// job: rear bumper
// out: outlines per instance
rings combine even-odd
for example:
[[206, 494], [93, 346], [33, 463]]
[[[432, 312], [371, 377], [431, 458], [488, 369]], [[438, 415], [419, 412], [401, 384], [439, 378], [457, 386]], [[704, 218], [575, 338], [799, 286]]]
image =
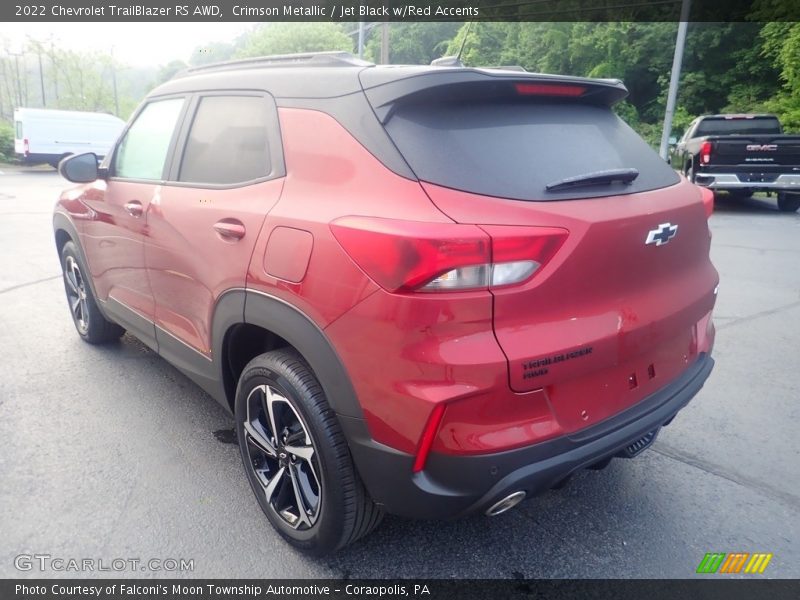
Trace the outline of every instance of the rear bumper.
[[697, 185], [720, 190], [752, 189], [753, 190], [800, 191], [800, 174], [781, 174], [776, 177], [770, 173], [754, 173], [750, 174], [732, 173], [698, 172], [696, 176]]
[[714, 360], [707, 354], [700, 354], [695, 362], [676, 380], [632, 407], [603, 422], [574, 434], [526, 447], [498, 453], [466, 456], [456, 456], [434, 453], [429, 456], [425, 470], [416, 474], [411, 473], [414, 457], [372, 441], [363, 420], [345, 417], [340, 418], [359, 472], [373, 499], [391, 513], [413, 518], [453, 518], [484, 510], [513, 491], [523, 490], [529, 496], [549, 489], [574, 473], [623, 452], [625, 448], [669, 422], [699, 391], [713, 369]]

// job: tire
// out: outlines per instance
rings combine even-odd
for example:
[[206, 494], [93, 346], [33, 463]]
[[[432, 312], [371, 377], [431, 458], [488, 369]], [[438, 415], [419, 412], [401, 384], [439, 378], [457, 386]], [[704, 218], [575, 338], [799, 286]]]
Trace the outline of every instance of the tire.
[[695, 175], [693, 167], [691, 164], [687, 163], [687, 164], [685, 168], [685, 175], [688, 180], [692, 183], [695, 183]]
[[789, 194], [781, 192], [777, 196], [777, 201], [778, 207], [781, 212], [796, 212], [800, 206], [800, 195], [793, 194]]
[[65, 153], [61, 155], [58, 158], [52, 162], [49, 163], [50, 165], [51, 166], [57, 170], [59, 165], [62, 160], [70, 156], [72, 156], [72, 153]]
[[88, 272], [81, 260], [74, 242], [68, 241], [61, 250], [61, 261], [65, 290], [72, 319], [78, 333], [83, 340], [91, 344], [102, 344], [117, 340], [125, 331], [122, 327], [106, 319], [100, 311], [93, 295], [91, 287], [85, 277]]
[[256, 357], [244, 368], [237, 386], [235, 408], [237, 435], [246, 474], [260, 507], [278, 533], [294, 547], [312, 556], [323, 556], [347, 545], [372, 531], [381, 521], [383, 512], [370, 498], [354, 467], [344, 435], [317, 379], [305, 361], [294, 350], [275, 350]]

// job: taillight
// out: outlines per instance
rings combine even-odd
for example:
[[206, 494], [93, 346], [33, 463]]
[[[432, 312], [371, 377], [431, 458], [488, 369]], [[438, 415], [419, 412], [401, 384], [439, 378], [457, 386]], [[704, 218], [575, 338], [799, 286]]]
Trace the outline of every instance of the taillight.
[[333, 234], [351, 258], [379, 285], [390, 292], [430, 292], [484, 289], [520, 283], [530, 278], [549, 261], [567, 237], [567, 230], [545, 227], [476, 226], [447, 223], [428, 223], [364, 217], [345, 217], [330, 224]]
[[701, 164], [709, 164], [712, 150], [712, 142], [705, 141], [701, 143], [700, 152], [700, 160]]
[[568, 232], [564, 229], [548, 227], [492, 226], [483, 226], [482, 229], [488, 233], [492, 239], [492, 260], [493, 264], [491, 286], [496, 287], [520, 282], [529, 278], [552, 258], [567, 238]]
[[514, 85], [519, 95], [533, 95], [556, 96], [560, 96], [575, 97], [580, 96], [588, 89], [584, 86], [556, 84], [524, 83], [518, 83]]
[[23, 147], [24, 155], [27, 157], [29, 154], [29, 141], [26, 137], [23, 140]]
[[703, 203], [705, 211], [707, 218], [710, 218], [713, 213], [714, 207], [714, 200], [715, 196], [713, 191], [709, 188], [701, 187], [700, 189]]

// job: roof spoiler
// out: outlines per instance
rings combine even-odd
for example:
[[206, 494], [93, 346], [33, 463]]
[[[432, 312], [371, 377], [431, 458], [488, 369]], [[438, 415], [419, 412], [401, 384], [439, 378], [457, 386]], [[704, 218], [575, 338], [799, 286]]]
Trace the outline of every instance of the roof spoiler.
[[388, 122], [397, 106], [402, 103], [417, 101], [462, 101], [466, 99], [483, 100], [534, 97], [558, 97], [563, 101], [580, 102], [610, 106], [626, 97], [629, 91], [619, 79], [595, 79], [530, 73], [508, 69], [486, 68], [438, 68], [400, 78], [379, 69], [366, 69], [359, 74], [365, 93], [377, 116], [384, 124]]

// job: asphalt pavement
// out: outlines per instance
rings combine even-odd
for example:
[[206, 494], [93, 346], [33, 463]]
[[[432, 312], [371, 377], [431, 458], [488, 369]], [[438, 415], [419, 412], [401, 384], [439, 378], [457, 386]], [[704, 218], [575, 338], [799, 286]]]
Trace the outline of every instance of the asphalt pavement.
[[702, 391], [660, 436], [653, 447], [634, 460], [614, 460], [606, 470], [581, 472], [564, 489], [550, 491], [497, 518], [477, 517], [454, 522], [414, 522], [388, 516], [373, 535], [331, 557], [316, 561], [294, 551], [273, 532], [251, 495], [232, 434], [233, 423], [220, 406], [166, 362], [128, 335], [115, 345], [95, 348], [80, 341], [70, 320], [52, 236], [51, 211], [60, 190], [68, 186], [52, 169], [0, 168], [0, 463], [0, 577], [78, 577], [93, 573], [16, 568], [21, 554], [103, 561], [107, 568], [113, 559], [193, 559], [193, 570], [180, 572], [125, 570], [118, 575], [146, 577], [381, 577], [457, 578], [583, 577], [690, 578], [706, 552], [768, 552], [774, 555], [763, 577], [800, 578], [800, 366], [800, 215], [778, 213], [774, 198], [719, 202], [711, 220], [713, 259], [722, 277], [717, 308], [716, 369]]

